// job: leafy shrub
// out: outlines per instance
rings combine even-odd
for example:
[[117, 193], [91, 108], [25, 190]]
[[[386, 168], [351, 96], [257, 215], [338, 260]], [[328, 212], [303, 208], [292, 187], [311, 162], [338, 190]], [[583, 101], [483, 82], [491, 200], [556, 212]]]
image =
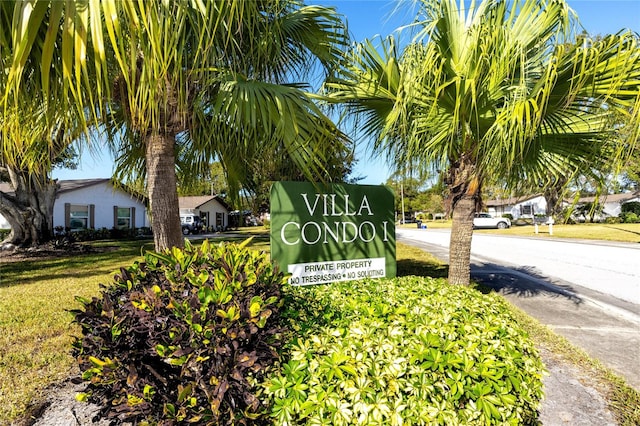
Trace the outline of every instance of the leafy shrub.
[[633, 212], [624, 212], [619, 214], [619, 217], [623, 224], [624, 223], [639, 223], [640, 221], [640, 216]]
[[62, 239], [74, 242], [80, 242], [101, 240], [108, 239], [131, 239], [139, 237], [148, 237], [152, 236], [151, 228], [147, 227], [122, 229], [112, 228], [110, 229], [105, 227], [97, 229], [91, 228], [85, 229], [73, 230], [59, 226], [54, 227], [54, 237], [57, 239]]
[[123, 420], [164, 424], [187, 422], [202, 424], [247, 424], [260, 417], [265, 411], [256, 393], [265, 371], [274, 361], [281, 343], [282, 331], [279, 324], [279, 313], [282, 302], [280, 291], [284, 276], [269, 262], [264, 254], [233, 244], [210, 245], [206, 240], [198, 249], [187, 243], [185, 249], [145, 254], [145, 260], [120, 271], [111, 285], [103, 289], [101, 297], [81, 301], [84, 308], [74, 311], [75, 321], [81, 325], [83, 335], [74, 342], [74, 354], [78, 359], [83, 379], [89, 382], [86, 391], [82, 396], [103, 407], [101, 414], [118, 424]]
[[533, 219], [531, 218], [525, 218], [521, 217], [512, 222], [512, 225], [519, 226], [533, 225], [534, 223]]
[[428, 278], [405, 277], [392, 280], [354, 282], [289, 290], [286, 315], [296, 335], [288, 345], [280, 369], [265, 382], [265, 394], [272, 404], [272, 416], [277, 424], [339, 425], [344, 424], [437, 424], [458, 425], [533, 424], [542, 394], [542, 363], [532, 343], [510, 316], [504, 303], [497, 296], [485, 295], [466, 287], [448, 285], [446, 281]]
[[11, 230], [12, 229], [0, 229], [0, 241], [4, 240], [10, 234]]
[[513, 220], [514, 219], [513, 215], [509, 213], [506, 213], [502, 215], [502, 217], [507, 218], [510, 220]]
[[621, 205], [621, 212], [632, 212], [639, 216], [640, 216], [640, 202], [634, 201], [632, 202], [628, 202]]

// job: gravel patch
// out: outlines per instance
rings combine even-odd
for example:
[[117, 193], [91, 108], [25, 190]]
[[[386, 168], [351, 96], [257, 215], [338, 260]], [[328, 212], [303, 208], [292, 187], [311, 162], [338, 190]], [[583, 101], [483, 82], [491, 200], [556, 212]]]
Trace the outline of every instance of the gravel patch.
[[[539, 417], [540, 423], [545, 426], [613, 426], [617, 425], [614, 416], [607, 407], [606, 399], [596, 387], [589, 384], [595, 382], [574, 365], [557, 359], [548, 350], [540, 349], [540, 353], [549, 374], [544, 378], [545, 394]], [[45, 399], [31, 410], [32, 415], [13, 426], [109, 426], [109, 421], [98, 418], [99, 407], [92, 404], [78, 402], [74, 397], [85, 388], [82, 383], [76, 384], [77, 380], [68, 379], [45, 390]], [[117, 423], [123, 426], [131, 425], [129, 423]]]

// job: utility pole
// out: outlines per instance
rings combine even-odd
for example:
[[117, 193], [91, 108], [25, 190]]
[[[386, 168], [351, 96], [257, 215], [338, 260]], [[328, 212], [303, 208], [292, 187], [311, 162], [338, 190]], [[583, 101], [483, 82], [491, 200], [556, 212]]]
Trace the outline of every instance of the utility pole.
[[401, 182], [401, 201], [402, 219], [402, 224], [405, 224], [405, 213], [404, 204], [403, 189], [403, 185]]

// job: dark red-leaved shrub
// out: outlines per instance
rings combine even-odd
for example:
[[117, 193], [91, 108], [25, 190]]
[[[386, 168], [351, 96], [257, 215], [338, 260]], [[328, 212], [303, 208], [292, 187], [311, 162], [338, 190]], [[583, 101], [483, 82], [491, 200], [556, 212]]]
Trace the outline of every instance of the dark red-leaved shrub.
[[184, 423], [199, 424], [261, 424], [266, 412], [257, 396], [258, 386], [267, 369], [276, 359], [283, 331], [280, 327], [279, 312], [282, 305], [280, 289], [285, 277], [268, 260], [265, 254], [245, 248], [246, 243], [213, 245], [206, 242], [197, 248], [187, 242], [185, 249], [146, 254], [144, 261], [122, 269], [111, 285], [104, 287], [100, 298], [80, 301], [84, 307], [73, 312], [82, 329], [82, 336], [75, 341], [73, 353], [77, 357], [83, 378], [89, 383], [83, 397], [102, 406], [101, 415], [117, 423], [125, 421], [166, 425]]

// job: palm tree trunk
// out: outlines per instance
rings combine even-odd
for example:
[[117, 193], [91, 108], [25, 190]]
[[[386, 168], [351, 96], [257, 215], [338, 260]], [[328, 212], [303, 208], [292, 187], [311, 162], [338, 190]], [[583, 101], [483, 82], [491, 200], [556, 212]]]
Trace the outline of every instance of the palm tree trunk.
[[472, 155], [463, 153], [458, 159], [452, 163], [445, 181], [449, 188], [450, 193], [448, 202], [453, 213], [453, 220], [450, 240], [449, 261], [449, 272], [448, 279], [450, 284], [457, 285], [469, 285], [470, 279], [470, 258], [473, 229], [473, 220], [475, 213], [481, 204], [481, 192], [482, 180], [477, 171], [477, 167]]
[[473, 220], [476, 209], [476, 200], [474, 196], [464, 195], [459, 199], [454, 208], [453, 213], [453, 220], [450, 240], [449, 263], [449, 272], [448, 279], [450, 284], [459, 285], [469, 285], [470, 279], [470, 258], [473, 229]]
[[158, 133], [153, 132], [146, 139], [146, 162], [147, 178], [152, 226], [156, 251], [161, 251], [167, 248], [176, 247], [182, 248], [184, 244], [180, 223], [175, 167], [175, 135]]

